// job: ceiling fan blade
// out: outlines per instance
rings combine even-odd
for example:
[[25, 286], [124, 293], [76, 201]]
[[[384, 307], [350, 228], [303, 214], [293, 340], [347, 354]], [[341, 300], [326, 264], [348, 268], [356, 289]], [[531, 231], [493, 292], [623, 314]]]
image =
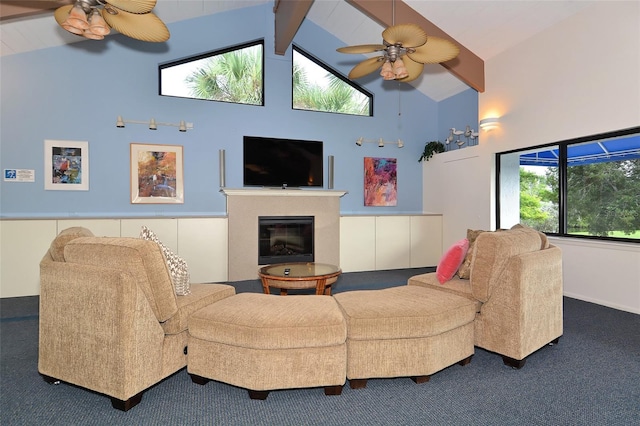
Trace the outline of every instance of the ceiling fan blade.
[[120, 10], [119, 9], [117, 15], [113, 15], [103, 9], [102, 15], [106, 22], [113, 28], [124, 35], [138, 40], [150, 42], [163, 42], [169, 39], [170, 35], [168, 28], [154, 13], [136, 14]]
[[414, 80], [418, 78], [422, 73], [425, 66], [421, 63], [416, 62], [405, 56], [402, 59], [407, 70], [408, 76], [402, 79], [397, 79], [397, 81], [404, 82], [409, 82]]
[[382, 33], [383, 39], [391, 45], [400, 43], [404, 47], [415, 47], [420, 46], [427, 42], [427, 35], [417, 24], [399, 24], [385, 29]]
[[380, 68], [384, 62], [384, 57], [381, 56], [367, 59], [361, 62], [354, 67], [350, 72], [348, 76], [349, 79], [355, 79], [360, 78], [373, 72]]
[[373, 52], [385, 50], [385, 46], [381, 44], [368, 44], [364, 45], [360, 45], [348, 46], [336, 49], [339, 53], [356, 54], [370, 53]]
[[425, 63], [439, 63], [448, 61], [458, 56], [459, 52], [459, 47], [452, 42], [448, 40], [436, 37], [429, 36], [427, 42], [423, 45], [415, 48], [415, 52], [411, 53], [407, 52], [407, 56], [416, 62]]
[[75, 29], [63, 26], [63, 22], [64, 23], [68, 17], [70, 12], [73, 7], [73, 3], [68, 5], [62, 6], [56, 9], [54, 13], [54, 17], [56, 21], [61, 27], [70, 32], [77, 35], [82, 35], [82, 30], [75, 30]]
[[149, 13], [155, 7], [157, 0], [106, 0], [106, 4], [107, 3], [121, 10], [132, 13], [140, 14]]

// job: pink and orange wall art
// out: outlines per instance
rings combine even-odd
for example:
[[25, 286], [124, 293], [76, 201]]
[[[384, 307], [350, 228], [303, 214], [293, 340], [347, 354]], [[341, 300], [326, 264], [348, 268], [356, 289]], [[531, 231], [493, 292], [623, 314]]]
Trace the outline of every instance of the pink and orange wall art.
[[397, 206], [397, 158], [380, 158], [364, 157], [364, 206]]

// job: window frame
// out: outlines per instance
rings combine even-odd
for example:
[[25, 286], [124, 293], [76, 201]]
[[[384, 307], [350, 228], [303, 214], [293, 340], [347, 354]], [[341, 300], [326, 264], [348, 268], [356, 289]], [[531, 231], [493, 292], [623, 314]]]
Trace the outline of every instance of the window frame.
[[[229, 103], [238, 105], [257, 106], [265, 106], [265, 46], [264, 39], [257, 39], [255, 40], [223, 48], [205, 52], [175, 60], [158, 64], [158, 96], [175, 97], [185, 99], [190, 99], [196, 101], [203, 101]], [[167, 68], [217, 56], [234, 51], [260, 45], [262, 51], [261, 60], [262, 74], [261, 85], [262, 95], [260, 104], [244, 103], [189, 97], [162, 94], [162, 70]]]
[[[296, 44], [292, 44], [291, 61], [292, 90], [291, 93], [291, 106], [292, 110], [325, 113], [348, 115], [358, 117], [374, 117], [374, 94], [370, 92], [358, 84], [350, 80], [340, 72], [334, 69], [313, 55]], [[357, 91], [369, 98], [369, 114], [365, 115], [351, 114], [333, 111], [327, 111], [304, 109], [294, 108], [294, 91], [293, 84], [294, 62], [293, 54], [296, 52], [302, 55], [306, 58], [347, 84]]]
[[547, 233], [552, 236], [591, 240], [610, 241], [640, 244], [640, 240], [631, 238], [603, 236], [569, 234], [567, 231], [568, 212], [567, 205], [567, 179], [568, 159], [567, 154], [569, 146], [574, 145], [598, 141], [604, 139], [610, 139], [637, 134], [640, 134], [640, 126], [581, 137], [501, 152], [495, 153], [495, 184], [496, 192], [495, 197], [496, 225], [496, 229], [500, 229], [501, 225], [500, 181], [501, 175], [501, 156], [506, 155], [520, 153], [535, 150], [543, 150], [553, 147], [557, 147], [559, 152], [558, 161], [558, 191], [559, 195], [558, 204], [558, 233]]

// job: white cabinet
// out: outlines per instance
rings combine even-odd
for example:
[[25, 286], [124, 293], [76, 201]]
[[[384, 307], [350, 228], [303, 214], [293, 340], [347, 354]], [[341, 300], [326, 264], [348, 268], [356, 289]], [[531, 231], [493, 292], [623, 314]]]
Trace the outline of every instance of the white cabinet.
[[228, 278], [228, 222], [226, 218], [181, 218], [177, 220], [178, 239], [177, 243], [178, 253], [189, 265], [191, 283], [218, 282], [225, 282]]
[[411, 237], [410, 258], [411, 256], [410, 267], [412, 268], [433, 266], [437, 265], [442, 255], [442, 216], [438, 215], [422, 215], [420, 216], [411, 216], [410, 233]]
[[341, 216], [340, 221], [340, 266], [344, 272], [382, 270], [436, 266], [442, 253], [442, 215], [403, 215], [401, 216]]
[[410, 268], [410, 249], [411, 241], [410, 216], [378, 216], [376, 219], [376, 236], [375, 240], [376, 262], [376, 270], [384, 270], [406, 268]]
[[376, 224], [375, 217], [371, 216], [344, 216], [340, 218], [340, 266], [343, 272], [365, 271], [374, 270], [376, 266], [375, 247], [375, 232]]

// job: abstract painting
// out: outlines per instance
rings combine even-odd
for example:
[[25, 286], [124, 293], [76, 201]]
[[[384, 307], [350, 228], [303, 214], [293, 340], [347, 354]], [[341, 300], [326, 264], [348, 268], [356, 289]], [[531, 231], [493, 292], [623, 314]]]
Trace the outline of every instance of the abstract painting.
[[397, 206], [397, 158], [380, 158], [364, 157], [364, 206]]
[[184, 203], [183, 162], [182, 146], [139, 144], [131, 143], [131, 203], [161, 203]]
[[89, 190], [89, 164], [88, 141], [80, 141], [45, 140], [44, 149], [44, 162], [45, 190]]

